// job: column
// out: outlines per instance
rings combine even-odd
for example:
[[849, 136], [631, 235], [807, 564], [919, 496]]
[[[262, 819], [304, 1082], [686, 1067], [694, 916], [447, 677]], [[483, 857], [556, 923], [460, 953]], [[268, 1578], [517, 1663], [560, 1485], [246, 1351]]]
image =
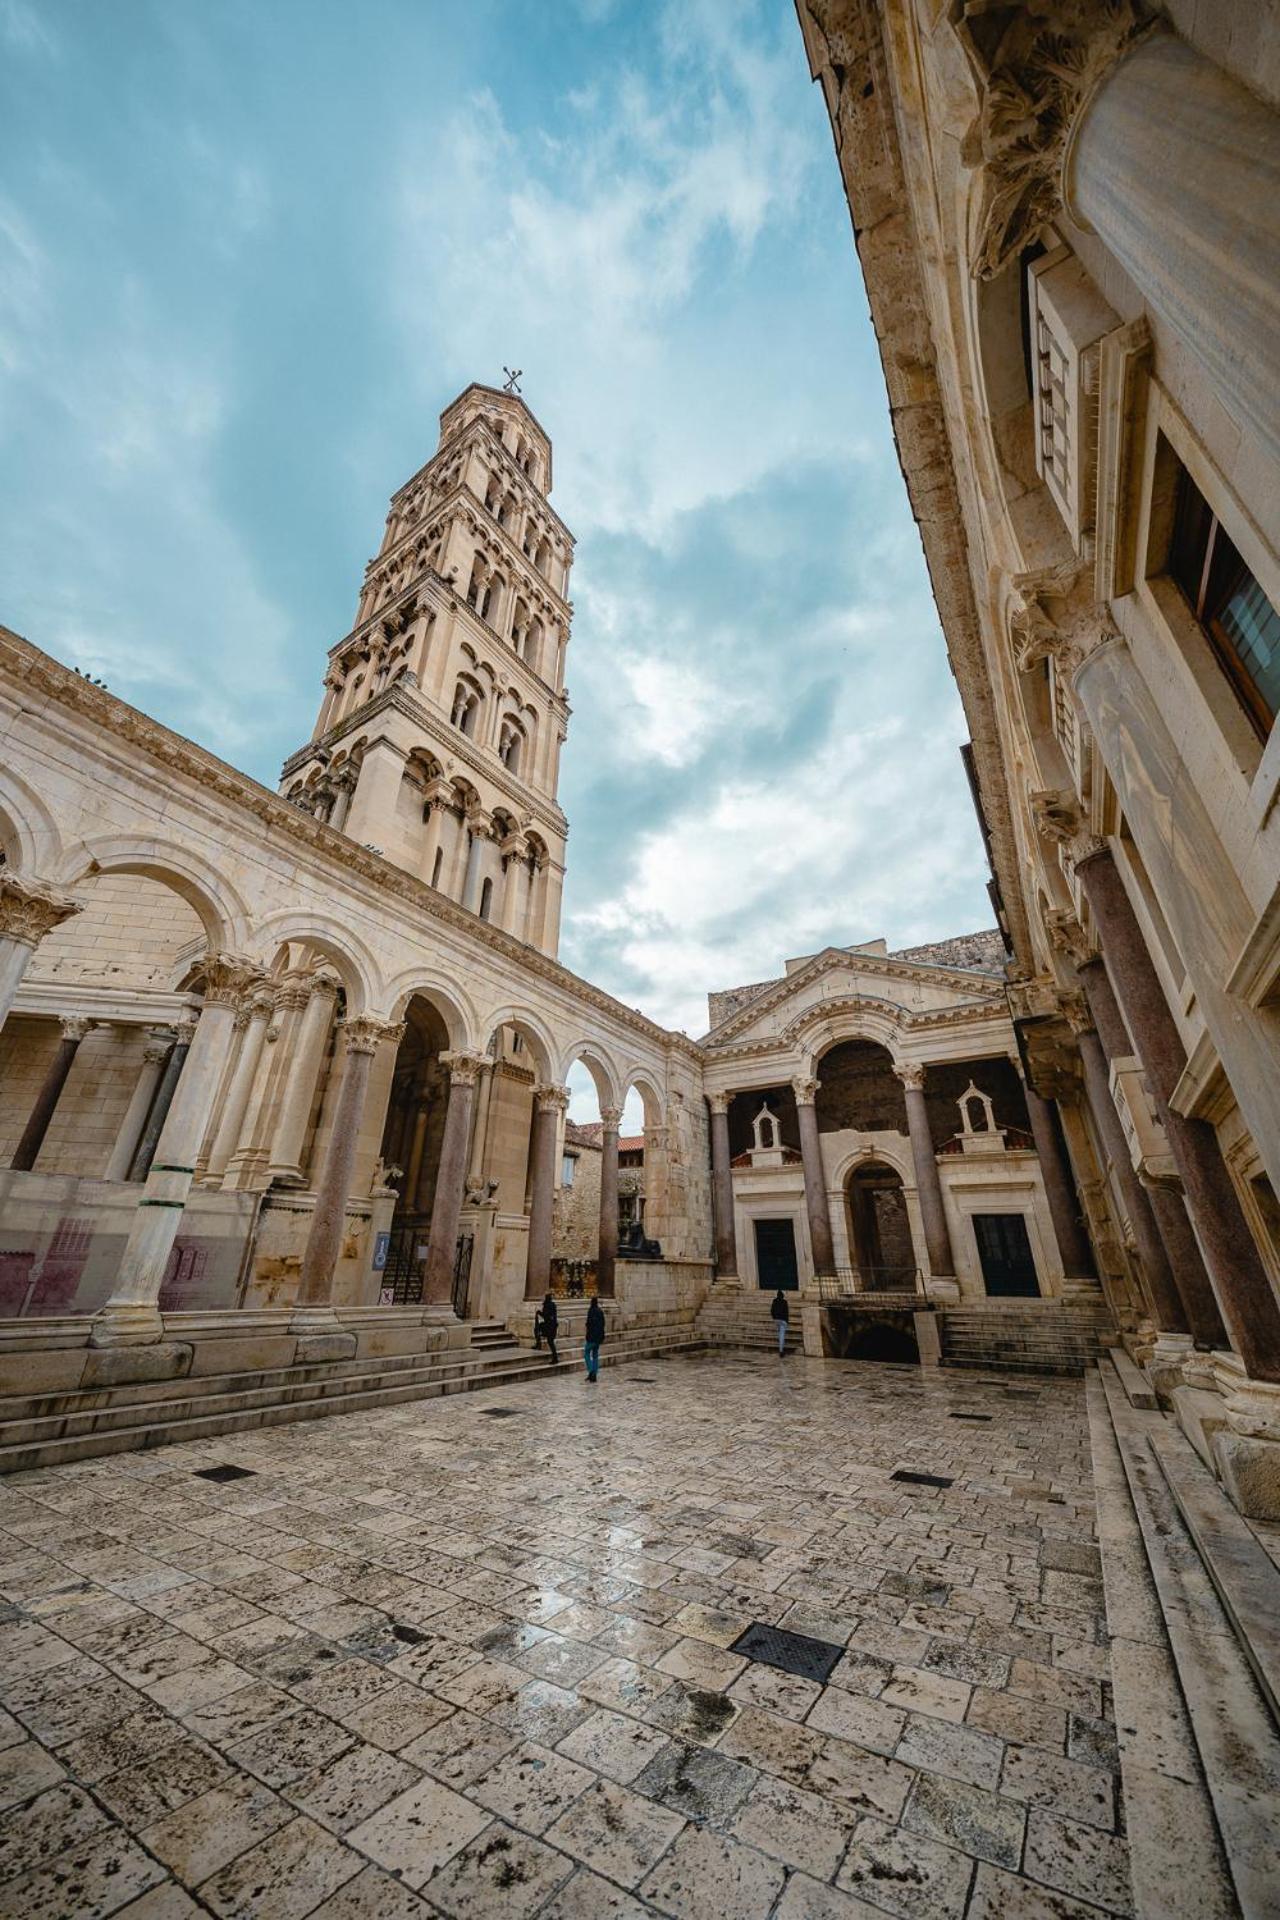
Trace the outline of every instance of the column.
[[108, 1181], [126, 1180], [160, 1081], [163, 1067], [173, 1044], [173, 1034], [155, 1029], [145, 1044], [142, 1065], [103, 1176]]
[[486, 1054], [483, 1059], [479, 1074], [472, 1130], [471, 1153], [467, 1175], [467, 1185], [477, 1189], [484, 1183], [487, 1154], [488, 1124], [496, 1060]]
[[543, 952], [554, 957], [558, 950], [562, 898], [565, 868], [560, 864], [549, 860], [544, 883], [544, 895], [538, 944]]
[[1062, 1262], [1064, 1279], [1097, 1282], [1097, 1271], [1091, 1247], [1080, 1216], [1080, 1206], [1053, 1103], [1039, 1094], [1029, 1080], [1024, 1088], [1029, 1116], [1046, 1196]]
[[433, 1200], [424, 1279], [424, 1298], [429, 1319], [454, 1319], [452, 1296], [458, 1232], [464, 1193], [471, 1123], [477, 1078], [486, 1063], [484, 1056], [461, 1052], [440, 1053], [439, 1064], [449, 1075], [449, 1090], [441, 1152]]
[[236, 1006], [250, 982], [261, 976], [256, 964], [235, 955], [210, 955], [203, 969], [206, 983], [202, 1010], [159, 1136], [111, 1296], [95, 1318], [92, 1339], [96, 1347], [159, 1339], [164, 1329], [157, 1302], [194, 1176], [195, 1158], [206, 1129], [230, 1045]]
[[356, 784], [356, 772], [349, 765], [343, 767], [335, 777], [336, 793], [328, 824], [336, 831], [342, 831], [349, 815]]
[[1184, 1188], [1187, 1204], [1231, 1342], [1252, 1379], [1280, 1383], [1280, 1309], [1250, 1233], [1212, 1126], [1201, 1120], [1189, 1120], [1171, 1108], [1173, 1091], [1186, 1063], [1185, 1050], [1110, 849], [1103, 846], [1089, 851], [1075, 863], [1098, 932], [1109, 977], [1138, 1054]]
[[728, 1118], [728, 1108], [732, 1096], [728, 1091], [709, 1094], [712, 1173], [712, 1193], [715, 1230], [715, 1266], [714, 1285], [736, 1292], [740, 1287], [738, 1268]]
[[820, 1083], [816, 1078], [796, 1078], [791, 1082], [796, 1100], [803, 1165], [807, 1213], [815, 1276], [835, 1275], [834, 1248], [828, 1198], [816, 1112], [816, 1096]]
[[[1188, 1331], [1197, 1345], [1213, 1348], [1227, 1345], [1227, 1337], [1213, 1290], [1180, 1193], [1162, 1185], [1145, 1188], [1135, 1174], [1135, 1185], [1150, 1209], [1182, 1312], [1170, 1314], [1168, 1331]], [[1104, 1077], [1105, 1111], [1114, 1117], [1125, 1164], [1132, 1170], [1132, 1160], [1112, 1097], [1107, 1067], [1112, 1059], [1133, 1057], [1134, 1048], [1101, 957], [1094, 957], [1077, 971], [1094, 1023]], [[1108, 1144], [1108, 1150], [1118, 1159], [1117, 1151]], [[1145, 1265], [1148, 1256], [1139, 1242]]]
[[1139, 1256], [1143, 1291], [1157, 1332], [1187, 1335], [1190, 1329], [1149, 1200], [1133, 1166], [1127, 1143], [1110, 1091], [1109, 1076], [1103, 1048], [1097, 1032], [1089, 1028], [1077, 1034], [1087, 1099], [1127, 1213]]
[[534, 1088], [534, 1121], [531, 1140], [532, 1189], [529, 1220], [528, 1253], [525, 1294], [527, 1300], [540, 1300], [549, 1288], [550, 1279], [553, 1205], [556, 1180], [556, 1152], [560, 1117], [567, 1108], [569, 1097], [567, 1087], [543, 1084]]
[[11, 1161], [12, 1171], [28, 1171], [33, 1168], [80, 1045], [93, 1023], [83, 1017], [67, 1017], [60, 1020], [61, 1035], [57, 1048]]
[[600, 1110], [602, 1126], [602, 1148], [597, 1262], [597, 1289], [601, 1296], [610, 1297], [615, 1293], [619, 1219], [618, 1192], [620, 1107], [602, 1106]]
[[371, 742], [360, 764], [355, 792], [344, 827], [348, 835], [359, 844], [381, 846], [394, 825], [397, 800], [406, 758], [405, 754], [389, 740], [382, 739]]
[[[435, 781], [427, 789], [424, 805], [427, 830], [424, 839], [422, 877], [430, 884], [434, 884], [435, 862], [442, 843], [442, 837], [451, 790], [444, 781]], [[441, 882], [445, 877], [442, 870]]]
[[937, 1279], [954, 1278], [955, 1267], [936, 1156], [931, 1136], [924, 1090], [924, 1067], [916, 1064], [894, 1065], [894, 1072], [903, 1085], [909, 1136], [925, 1239], [930, 1278]]
[[503, 872], [500, 911], [495, 917], [503, 929], [517, 937], [521, 937], [527, 872], [523, 844], [517, 836], [513, 836], [502, 847]]
[[237, 1011], [237, 1022], [243, 1019], [244, 1025], [206, 1169], [211, 1179], [220, 1181], [239, 1143], [254, 1080], [270, 1022], [276, 1006], [275, 995], [267, 988], [254, 994], [247, 1005]]
[[196, 1018], [189, 1018], [178, 1022], [174, 1030], [174, 1043], [164, 1064], [154, 1100], [149, 1110], [132, 1159], [127, 1176], [130, 1182], [144, 1181], [149, 1174], [159, 1138], [163, 1128], [196, 1032]]
[[972, 259], [974, 271], [988, 277], [1012, 261], [1062, 205], [1076, 225], [1095, 232], [1155, 311], [1205, 366], [1230, 414], [1256, 432], [1273, 454], [1280, 449], [1280, 288], [1274, 266], [1280, 247], [1280, 120], [1274, 108], [1189, 44], [1160, 27], [1132, 0], [1032, 10], [1009, 1], [958, 9], [958, 30], [984, 91], [981, 115], [969, 143], [981, 154], [983, 196]]
[[42, 883], [23, 879], [7, 868], [0, 867], [0, 1029], [4, 1024], [33, 953], [45, 936], [66, 919], [83, 910], [80, 903]]
[[295, 1044], [282, 1098], [281, 1110], [268, 1170], [269, 1184], [302, 1185], [305, 1179], [301, 1161], [319, 1073], [328, 1041], [339, 983], [336, 975], [322, 970], [312, 977], [310, 995], [298, 1026]]
[[302, 1333], [331, 1331], [336, 1323], [331, 1303], [333, 1275], [342, 1249], [346, 1214], [372, 1062], [379, 1045], [388, 1040], [398, 1043], [404, 1028], [359, 1016], [344, 1023], [345, 1053], [333, 1127], [321, 1177], [317, 1180], [315, 1206], [305, 1247], [290, 1330]]

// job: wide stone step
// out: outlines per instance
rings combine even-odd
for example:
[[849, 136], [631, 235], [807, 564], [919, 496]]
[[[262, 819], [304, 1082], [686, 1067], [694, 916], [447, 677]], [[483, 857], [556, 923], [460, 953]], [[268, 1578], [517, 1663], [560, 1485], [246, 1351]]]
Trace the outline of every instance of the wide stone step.
[[[18, 1436], [0, 1444], [0, 1473], [10, 1473], [124, 1451], [143, 1450], [194, 1439], [337, 1414], [360, 1411], [489, 1387], [514, 1385], [580, 1371], [581, 1359], [566, 1357], [553, 1366], [548, 1357], [520, 1349], [518, 1359], [452, 1373], [435, 1367], [407, 1380], [393, 1373], [373, 1376], [370, 1384], [335, 1382], [335, 1392], [302, 1398], [288, 1390], [257, 1398], [252, 1406], [236, 1405], [236, 1394], [218, 1394], [219, 1376], [208, 1377], [212, 1392], [194, 1400], [191, 1414], [178, 1418], [172, 1404], [164, 1401], [157, 1410], [164, 1416], [114, 1431], [95, 1431], [71, 1437], [34, 1440]], [[700, 1351], [703, 1343], [693, 1338], [647, 1337], [641, 1332], [612, 1339], [601, 1353], [602, 1365], [617, 1365], [633, 1359], [658, 1359], [673, 1353]]]
[[[1135, 1859], [1135, 1893], [1142, 1884], [1139, 1917], [1170, 1912], [1169, 1886], [1180, 1886], [1179, 1911], [1231, 1911], [1198, 1895], [1189, 1872], [1223, 1861], [1241, 1914], [1252, 1920], [1277, 1914], [1275, 1837], [1280, 1831], [1280, 1728], [1274, 1715], [1276, 1608], [1280, 1600], [1261, 1556], [1244, 1550], [1240, 1533], [1226, 1522], [1216, 1484], [1169, 1419], [1132, 1406], [1114, 1369], [1104, 1362], [1090, 1390], [1096, 1453], [1106, 1454], [1108, 1428], [1129, 1498], [1128, 1554], [1103, 1551], [1109, 1627], [1116, 1641], [1117, 1722], [1131, 1837], [1152, 1827], [1175, 1838], [1149, 1872]], [[1139, 1548], [1155, 1605], [1142, 1610], [1132, 1591]], [[1215, 1834], [1197, 1811], [1188, 1787], [1206, 1789]], [[1162, 1682], [1166, 1712], [1153, 1723], [1149, 1695]], [[1152, 1794], [1152, 1768], [1180, 1783], [1180, 1792], [1163, 1776]], [[1185, 1519], [1187, 1509], [1195, 1510], [1199, 1539]], [[1170, 1672], [1177, 1690], [1172, 1709], [1168, 1708]], [[1223, 1605], [1222, 1586], [1232, 1589], [1233, 1606]], [[1136, 1640], [1146, 1661], [1124, 1646]]]

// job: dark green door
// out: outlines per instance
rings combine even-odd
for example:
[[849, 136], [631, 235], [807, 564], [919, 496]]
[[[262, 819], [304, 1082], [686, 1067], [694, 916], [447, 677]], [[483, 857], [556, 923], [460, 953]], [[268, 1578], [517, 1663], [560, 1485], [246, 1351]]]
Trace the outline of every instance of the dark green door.
[[757, 1219], [754, 1224], [759, 1288], [772, 1292], [795, 1290], [798, 1286], [798, 1274], [794, 1227], [791, 1218], [778, 1219]]
[[1025, 1219], [1022, 1214], [974, 1214], [973, 1222], [986, 1291], [990, 1297], [1039, 1297], [1040, 1291]]

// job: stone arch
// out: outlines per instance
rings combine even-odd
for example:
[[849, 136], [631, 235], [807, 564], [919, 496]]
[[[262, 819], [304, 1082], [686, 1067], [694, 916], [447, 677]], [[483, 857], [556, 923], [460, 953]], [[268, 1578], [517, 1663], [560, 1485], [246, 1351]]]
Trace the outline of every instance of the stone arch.
[[196, 913], [212, 947], [242, 952], [250, 941], [250, 913], [241, 895], [212, 864], [191, 849], [153, 836], [124, 835], [100, 841], [82, 841], [66, 853], [61, 870], [61, 882], [70, 889], [102, 872], [134, 873], [154, 881], [178, 894]]
[[61, 858], [61, 837], [52, 815], [34, 790], [9, 769], [0, 768], [0, 847], [6, 866], [37, 878], [58, 868]]
[[854, 1158], [842, 1182], [852, 1266], [861, 1278], [861, 1291], [915, 1287], [918, 1264], [913, 1228], [906, 1196], [907, 1181], [889, 1156], [878, 1153], [867, 1153]]
[[886, 1031], [883, 1037], [864, 1030], [831, 1038], [814, 1049], [811, 1073], [820, 1081], [815, 1105], [819, 1130], [827, 1134], [847, 1131], [907, 1134], [907, 1120], [904, 1088], [895, 1075], [896, 1056]]
[[579, 1062], [592, 1077], [600, 1108], [620, 1106], [624, 1097], [617, 1070], [605, 1052], [589, 1039], [583, 1038], [576, 1041], [561, 1053], [557, 1077], [559, 1082], [566, 1082], [570, 1069]]
[[255, 929], [253, 949], [267, 966], [271, 964], [281, 946], [295, 943], [313, 949], [329, 961], [341, 980], [349, 1014], [355, 1016], [367, 1013], [378, 1003], [378, 966], [367, 946], [351, 931], [326, 917], [286, 911], [270, 917]]
[[666, 1101], [657, 1081], [645, 1067], [632, 1066], [627, 1072], [622, 1083], [623, 1104], [628, 1094], [634, 1089], [640, 1097], [644, 1113], [645, 1131], [664, 1125]]
[[511, 1028], [529, 1050], [535, 1074], [543, 1081], [550, 1082], [560, 1049], [550, 1032], [540, 1018], [528, 1008], [508, 1005], [489, 1014], [482, 1023], [485, 1050], [489, 1049], [503, 1026]]
[[392, 1020], [402, 1020], [410, 1002], [416, 997], [427, 1002], [439, 1016], [447, 1033], [450, 1048], [457, 1051], [476, 1051], [479, 1023], [469, 998], [456, 982], [430, 969], [416, 967], [402, 971], [386, 986], [385, 995]]
[[804, 1067], [807, 1074], [816, 1073], [819, 1059], [837, 1045], [849, 1040], [869, 1040], [881, 1045], [896, 1058], [902, 1035], [902, 1011], [894, 1003], [873, 996], [853, 995], [815, 1004], [803, 1010], [788, 1026], [781, 1037], [783, 1045], [799, 1047], [805, 1058]]

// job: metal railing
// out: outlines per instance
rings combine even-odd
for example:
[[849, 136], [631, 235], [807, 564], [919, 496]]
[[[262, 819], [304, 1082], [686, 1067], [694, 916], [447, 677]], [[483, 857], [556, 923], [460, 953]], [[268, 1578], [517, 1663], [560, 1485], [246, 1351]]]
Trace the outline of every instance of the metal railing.
[[846, 1301], [868, 1296], [891, 1294], [912, 1294], [923, 1297], [925, 1292], [922, 1272], [918, 1267], [905, 1265], [862, 1265], [837, 1267], [834, 1274], [815, 1275], [815, 1285], [821, 1299], [825, 1301]]

